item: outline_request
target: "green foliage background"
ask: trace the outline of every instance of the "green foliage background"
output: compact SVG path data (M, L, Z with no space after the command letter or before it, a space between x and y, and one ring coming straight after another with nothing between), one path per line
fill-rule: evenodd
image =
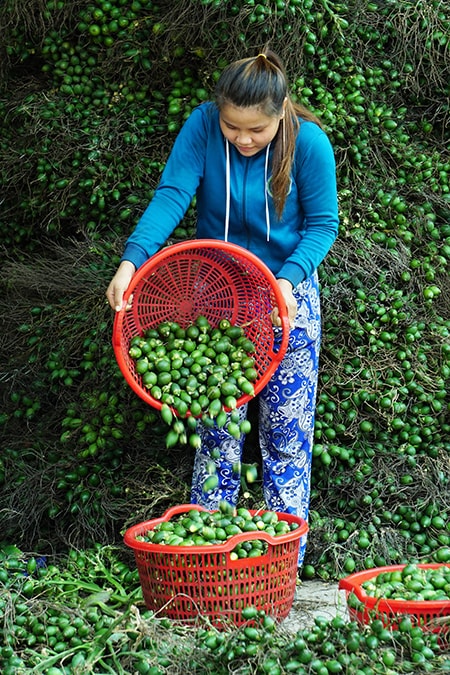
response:
M0 225L2 256L0 304L3 318L1 382L2 390L0 477L0 538L37 550L118 541L127 524L161 514L167 505L188 501L192 455L185 447L164 451L165 426L129 389L117 369L111 346L112 316L104 301L104 291L118 261L123 242L150 199L178 129L193 107L208 97L221 70L232 59L257 52L267 43L286 60L293 95L322 117L336 152L341 216L340 238L321 268L324 334L316 435L308 573L330 578L364 567L407 560L450 560L449 319L450 196L449 177L450 20L448 2L294 0L176 0L156 3L145 0L28 0L4 0L0 7ZM196 216L192 207L170 241L192 236ZM261 504L260 485L243 486L243 504ZM258 462L257 440L251 436L246 445L246 462Z

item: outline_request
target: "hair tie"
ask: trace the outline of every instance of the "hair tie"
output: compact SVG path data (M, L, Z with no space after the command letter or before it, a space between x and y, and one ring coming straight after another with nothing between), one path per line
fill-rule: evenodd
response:
M260 57L262 57L267 60L267 58L266 54L262 53L259 53L256 58L256 59Z

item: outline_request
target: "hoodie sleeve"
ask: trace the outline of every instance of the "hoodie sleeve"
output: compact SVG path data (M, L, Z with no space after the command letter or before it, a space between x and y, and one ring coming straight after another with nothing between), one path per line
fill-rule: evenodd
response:
M295 286L312 274L326 256L337 236L339 224L335 158L331 144L325 133L313 122L302 122L299 133L296 152L294 175L298 188L300 203L304 216L304 223L301 233L301 238L296 248L286 261L277 275L278 278L286 278Z
M181 129L175 141L159 183L152 199L126 243L122 260L127 260L133 263L137 269L152 255L161 248L181 221L190 205L203 174L205 153L208 133L208 119L203 105L193 111Z

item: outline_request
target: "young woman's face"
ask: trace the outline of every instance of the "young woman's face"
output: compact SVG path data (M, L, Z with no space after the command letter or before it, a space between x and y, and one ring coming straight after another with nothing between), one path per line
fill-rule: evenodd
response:
M268 116L261 111L258 107L237 107L230 104L226 104L221 108L219 117L221 130L228 141L234 145L243 156L252 156L268 145L274 138L278 130L279 124L283 114L276 116Z

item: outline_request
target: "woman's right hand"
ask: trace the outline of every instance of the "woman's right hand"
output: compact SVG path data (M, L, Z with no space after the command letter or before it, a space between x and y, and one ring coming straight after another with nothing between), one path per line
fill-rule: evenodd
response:
M122 261L108 287L106 292L106 296L112 309L119 312L122 308L123 300L123 296L130 283L133 276L136 270L134 264L129 261Z

